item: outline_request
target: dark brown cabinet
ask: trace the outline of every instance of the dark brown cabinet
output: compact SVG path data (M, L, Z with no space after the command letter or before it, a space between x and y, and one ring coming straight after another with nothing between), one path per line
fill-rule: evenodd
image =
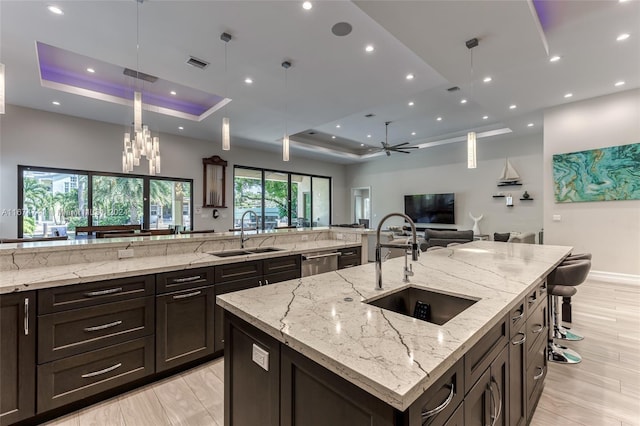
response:
M508 349L505 347L484 372L473 386L464 399L464 424L470 426L476 425L481 426L489 425L494 426L509 426L508 419L509 385L508 378L509 374L508 369Z
M35 382L36 332L35 328L36 322L36 291L30 291L21 293L0 295L0 334L2 341L0 348L0 424L4 426L35 415Z
M526 408L526 404L527 400L525 375L526 367L526 355L527 353L525 344L526 340L526 327L524 325L514 332L510 340L509 347L509 384L510 388L509 411L509 425L517 426L526 424L527 413Z
M338 269L343 269L361 265L362 260L361 257L361 247L356 247L342 248L339 250L341 254L338 258Z
M214 353L214 321L215 293L213 285L204 287L192 288L182 291L163 294L156 297L156 322L155 326L156 340L156 371L160 372Z

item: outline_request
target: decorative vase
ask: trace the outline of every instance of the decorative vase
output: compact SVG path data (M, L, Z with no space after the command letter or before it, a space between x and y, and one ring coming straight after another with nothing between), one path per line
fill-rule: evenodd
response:
M525 199L529 199L530 197L530 196L526 190L525 192L524 192L522 197Z

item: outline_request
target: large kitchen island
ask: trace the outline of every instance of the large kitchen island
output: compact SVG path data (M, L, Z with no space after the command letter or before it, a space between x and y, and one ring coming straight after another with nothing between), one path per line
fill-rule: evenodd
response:
M412 262L413 275L409 283L403 282L404 259L396 258L383 263L382 272L383 290L374 289L375 267L371 264L218 296L217 303L225 309L225 424L238 426L260 424L265 425L511 425L526 424L530 419L544 384L548 325L546 277L572 250L568 247L479 241L423 254L417 262ZM414 308L419 305L420 313L414 317Z

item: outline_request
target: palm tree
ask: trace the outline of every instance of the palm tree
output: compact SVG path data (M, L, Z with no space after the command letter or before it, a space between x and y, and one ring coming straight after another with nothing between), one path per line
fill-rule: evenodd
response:
M27 216L34 217L39 209L43 209L45 206L45 201L46 197L49 192L49 187L40 182L36 179L32 177L24 177L23 182L23 208L26 209Z

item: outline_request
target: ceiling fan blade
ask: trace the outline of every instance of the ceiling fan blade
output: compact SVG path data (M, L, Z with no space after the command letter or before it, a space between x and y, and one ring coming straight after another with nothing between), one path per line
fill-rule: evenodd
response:
M394 148L402 146L409 144L409 142L405 142L403 143L397 144L390 147L390 148Z
M406 154L410 154L410 152L408 151L398 150L394 151L397 152Z

